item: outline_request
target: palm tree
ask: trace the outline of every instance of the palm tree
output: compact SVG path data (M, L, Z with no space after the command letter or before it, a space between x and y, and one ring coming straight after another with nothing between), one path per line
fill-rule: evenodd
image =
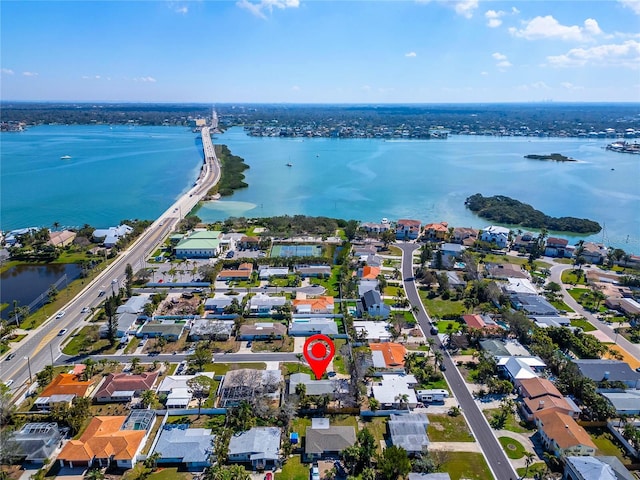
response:
M407 410L409 409L408 404L408 398L409 400L408 394L399 394L393 399L396 400L399 404L399 410L402 410L402 406L405 405L407 406Z
M60 227L60 223L58 221L54 221L52 225L53 229L56 230Z
M303 355L302 353L298 353L297 352L296 357L298 361L298 372L300 372L301 365L303 357Z
M92 468L92 469L86 472L84 478L86 480L101 480L105 479L105 475L100 468Z
M438 364L441 364L443 360L444 356L442 352L438 350L437 350L435 351L434 352L434 367L436 367L437 369Z

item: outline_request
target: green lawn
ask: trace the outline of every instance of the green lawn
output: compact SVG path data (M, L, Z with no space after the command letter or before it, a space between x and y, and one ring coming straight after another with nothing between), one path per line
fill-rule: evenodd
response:
M511 438L507 437L499 437L498 439L504 450L507 456L511 459L519 459L525 456L525 450L521 443Z
M110 347L109 339L99 339L99 325L88 325L81 328L78 332L73 335L71 339L62 350L63 354L75 356L81 353L92 354L110 354L115 353L118 345L117 342L114 347ZM98 338L95 341L90 340Z
M452 480L459 480L463 479L472 480L487 480L494 479L482 454L478 453L464 452L446 452L446 460L440 469L444 472L448 472Z
M294 455L294 456L287 458L281 472L275 474L275 480L305 480L310 478L310 467L302 463L300 455Z
M575 270L564 270L561 275L561 282L568 284L577 284L586 285L586 279L583 273L578 281L578 276L575 272Z
M463 415L454 416L444 415L429 415L430 424L428 428L428 435L430 440L434 442L472 442L475 441L467 426Z
M266 370L266 364L262 362L254 362L252 363L213 363L205 364L204 369L205 372L213 372L217 375L225 375L229 370L249 369Z
M578 319L572 319L570 323L571 325L575 327L579 327L585 332L593 331L597 329L589 322L585 319L584 318L580 318Z
M439 333L455 333L459 332L461 328L461 324L459 322L450 320L441 320L436 323Z
M625 451L622 446L620 446L609 431L603 427L587 427L585 429L590 436L596 446L597 446L598 450L597 454L607 456L615 456L625 464L631 463L631 460L625 456Z
M574 312L574 310L561 300L553 300L555 301L550 301L551 305L552 305L557 309L560 311L570 312Z
M344 374L348 374L343 356L340 352L341 347L346 344L346 339L335 339L334 342L335 350L335 354L333 362L334 371L338 373Z
M522 433L526 434L535 432L535 429L531 429L527 428L525 423L520 423L517 417L512 413L507 417L504 429L518 433ZM483 413L489 421L496 415L500 413L500 408L494 408L490 409L483 410Z
M527 478L531 478L538 474L543 474L547 469L546 463L542 462L537 462L529 466L528 471L525 466L524 468L519 468L516 470L517 474L521 477L527 476Z
M160 468L154 473L147 477L147 480L189 480L193 478L191 474L186 472L178 472L178 469L174 467L170 468Z
M446 315L463 315L466 310L462 301L447 300L437 297L429 299L426 291L422 290L418 290L424 306L427 310L430 316L435 317L442 317Z
M575 287L577 288L572 288L567 290L567 291L571 296L573 298L578 302L580 302L580 298L583 294L591 292L590 291L590 290L586 288L581 288Z
M385 436L387 432L387 417L372 417L364 421L364 427L367 428L376 440L376 444L377 452L381 454L381 441L383 441Z

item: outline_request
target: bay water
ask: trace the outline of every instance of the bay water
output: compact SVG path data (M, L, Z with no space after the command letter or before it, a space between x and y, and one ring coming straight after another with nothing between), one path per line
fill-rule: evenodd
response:
M506 195L531 205L549 215L589 218L605 226L603 233L589 236L560 235L573 241L580 238L607 243L640 254L640 156L610 152L604 148L610 139L456 136L443 140L410 140L250 137L238 126L214 137L214 143L227 143L232 153L243 157L250 168L245 173L249 187L219 201L209 202L196 212L205 221L221 220L231 216L255 217L288 214L320 215L374 222L382 219L415 218L427 222L447 221L451 226L485 227L488 223L465 209L464 200L472 194ZM100 228L113 225L125 218L154 219L165 210L196 180L202 160L201 140L186 127L90 126L38 126L21 133L1 133L1 229L6 230L27 226L80 225L87 223ZM559 153L579 160L575 162L556 162L524 159L524 155Z

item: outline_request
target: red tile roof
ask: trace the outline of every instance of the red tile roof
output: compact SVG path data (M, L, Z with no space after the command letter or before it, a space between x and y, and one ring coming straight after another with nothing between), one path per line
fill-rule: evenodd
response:
M403 345L390 342L384 342L382 343L371 343L369 346L372 351L381 351L382 353L387 367L404 366L404 359L407 353L407 349Z

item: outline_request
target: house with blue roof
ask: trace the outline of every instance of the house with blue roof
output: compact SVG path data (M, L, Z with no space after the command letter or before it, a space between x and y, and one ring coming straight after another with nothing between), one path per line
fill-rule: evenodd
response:
M158 440L152 453L159 453L160 457L157 462L158 465L177 466L186 468L188 470L202 470L207 467L211 466L211 457L213 453L213 445L215 437L212 433L211 429L197 428L190 428L185 424L165 424L162 429Z

